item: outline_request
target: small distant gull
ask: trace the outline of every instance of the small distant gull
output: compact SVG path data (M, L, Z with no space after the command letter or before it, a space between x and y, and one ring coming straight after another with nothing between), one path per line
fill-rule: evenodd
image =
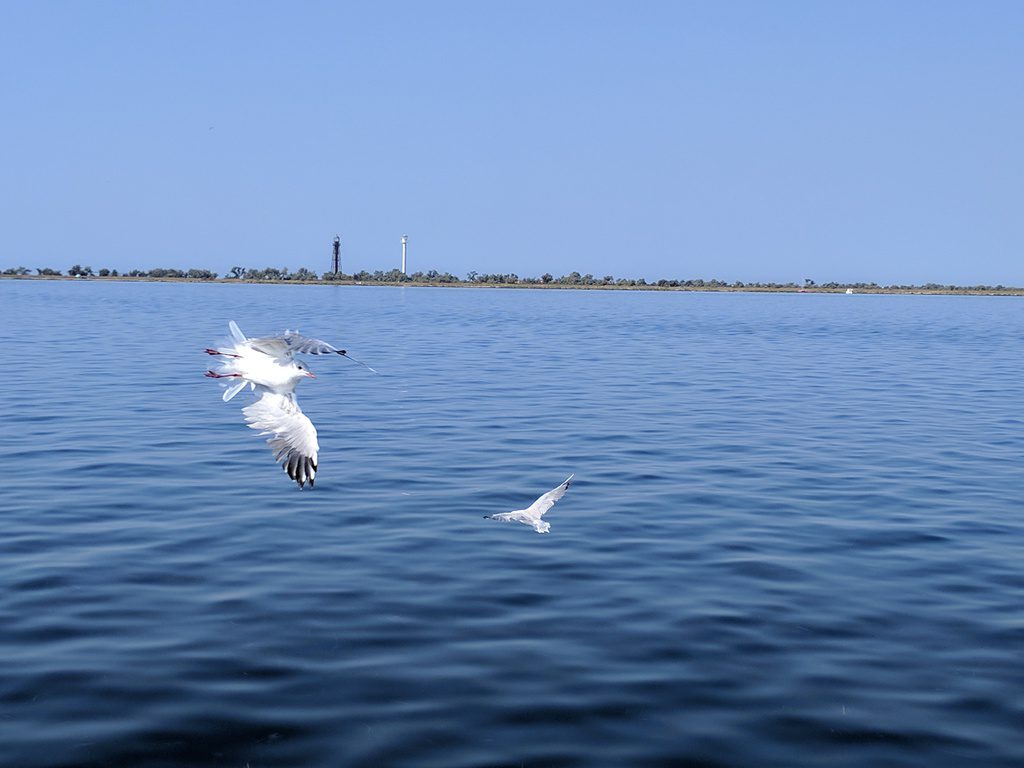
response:
M303 488L306 482L313 488L318 465L317 455L319 448L316 429L298 406L294 393L297 383L303 378L316 376L303 364L294 360L295 353L315 355L332 354L347 356L346 351L337 349L329 343L290 331L278 336L248 339L233 320L229 325L232 340L229 345L215 349L207 348L206 353L222 357L218 370L208 370L204 376L217 379L234 379L223 394L223 401L229 401L248 385L257 393L256 401L242 409L249 427L261 431L259 435L270 435L267 441L290 478Z
M537 533L548 533L551 525L541 519L545 513L549 511L556 501L562 498L569 487L574 476L572 473L562 484L539 497L528 509L483 516L487 519L509 522L518 522L532 526Z

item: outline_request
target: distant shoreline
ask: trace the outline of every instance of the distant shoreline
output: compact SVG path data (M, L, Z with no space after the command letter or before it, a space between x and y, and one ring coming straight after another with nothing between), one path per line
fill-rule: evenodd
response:
M848 287L796 286L779 286L771 287L719 285L715 286L661 286L654 284L637 285L545 283L504 283L407 281L301 280L217 278L98 276L40 275L0 275L0 279L19 281L44 281L48 280L84 282L135 283L139 282L276 285L367 286L375 287L507 289L680 292L721 293L770 293L845 294ZM975 296L1024 296L1024 288L1011 287L978 289L957 287L936 289L919 287L907 288L878 287L874 288L852 288L854 294L875 295L952 295Z

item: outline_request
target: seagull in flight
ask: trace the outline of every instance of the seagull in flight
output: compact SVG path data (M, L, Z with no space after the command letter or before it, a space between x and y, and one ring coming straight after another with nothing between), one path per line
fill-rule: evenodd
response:
M260 431L260 435L270 435L267 441L290 478L303 488L306 482L313 488L318 465L319 446L315 427L299 407L294 394L295 386L304 378L316 377L303 363L295 360L295 353L315 355L334 354L347 356L346 350L340 350L326 342L287 330L283 335L249 339L245 336L234 321L229 321L231 342L228 346L205 349L206 353L221 358L219 369L205 372L208 378L232 380L223 394L223 401L228 402L248 385L256 394L257 400L242 409L249 427Z
M562 484L539 497L528 509L483 516L487 519L509 522L518 522L532 526L537 533L548 533L550 529L550 523L542 520L543 515L550 510L555 503L564 496L575 474L571 474Z

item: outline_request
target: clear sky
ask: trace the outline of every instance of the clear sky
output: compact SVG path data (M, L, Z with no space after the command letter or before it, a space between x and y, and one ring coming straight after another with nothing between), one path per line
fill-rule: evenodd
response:
M60 2L8 0L0 4L0 266L205 267L224 273L232 266L327 269L333 235L342 235L344 271L398 267L401 234L410 235L410 270L541 273L766 281L814 280L1024 285L1024 2L1013 1L593 2L516 0L512 2Z

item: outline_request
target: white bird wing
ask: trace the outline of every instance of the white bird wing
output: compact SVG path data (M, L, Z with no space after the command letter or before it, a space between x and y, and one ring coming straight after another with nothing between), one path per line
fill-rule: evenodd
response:
M248 340L246 343L252 348L263 353L282 360L292 360L295 353L312 355L335 354L346 355L345 350L341 350L322 340L304 336L292 331L287 331L282 335Z
M249 339L242 333L235 321L231 320L228 325L233 341L237 344L245 344L266 354L287 359L291 359L294 353L316 355L329 354L333 353L343 355L347 354L345 350L340 350L326 341L306 336L289 330L282 335Z
M562 498L571 484L574 474L571 474L562 484L541 496L528 508L523 512L535 519L539 519L553 506L555 502Z
M335 354L346 355L345 350L340 350L327 342L319 339L304 336L296 332L291 331L287 331L280 338L288 347L293 353L310 354L310 355Z
M234 345L246 347L282 361L290 361L293 357L291 347L284 341L284 336L268 337L249 339L241 332L235 321L231 320L228 325Z
M536 522L536 518L527 514L527 510L518 510L512 512L502 513L484 516L488 519L507 522L518 522L532 525Z
M293 360L293 351L284 340L283 337L262 337L264 338L250 339L245 344L252 349L276 359L282 362L287 362Z
M275 455L275 460L281 462L288 475L302 487L307 482L313 487L318 464L317 456L319 448L316 429L299 407L293 395L275 393L261 388L261 398L242 409L249 427L260 431L260 435L272 435L267 441Z

